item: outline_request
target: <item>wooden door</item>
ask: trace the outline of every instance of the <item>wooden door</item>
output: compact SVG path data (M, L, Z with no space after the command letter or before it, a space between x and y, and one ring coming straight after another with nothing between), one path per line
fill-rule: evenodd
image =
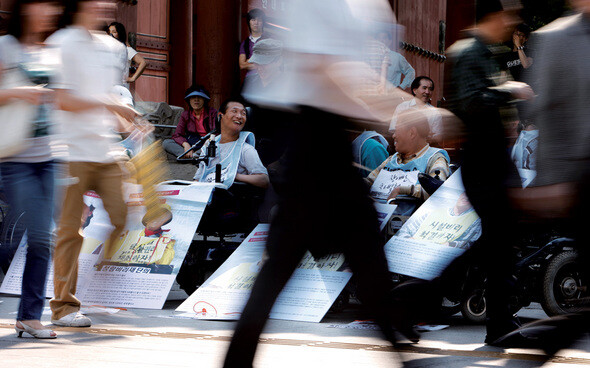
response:
M433 95L432 104L436 106L438 101L443 97L444 66L445 36L447 0L395 0L393 3L398 23L405 27L405 33L403 46L400 51L414 68L417 76L425 75L430 77L435 83L435 90Z
M141 0L134 6L136 9L136 50L144 57L147 62L147 67L143 74L135 83L134 87L136 99L147 101L168 102L169 90L170 64L170 52L169 25L170 15L169 11L170 7L169 0Z
M7 20L10 14L11 7L14 0L0 0L0 35L3 35L6 31L7 24Z

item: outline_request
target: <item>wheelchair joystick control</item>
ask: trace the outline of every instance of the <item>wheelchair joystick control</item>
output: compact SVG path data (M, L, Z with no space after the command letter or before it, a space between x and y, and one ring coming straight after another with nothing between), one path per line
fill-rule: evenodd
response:
M221 183L221 172L222 168L221 164L217 164L215 168L215 182L217 183Z
M216 155L216 145L214 140L211 140L207 148L207 157L210 158L214 158Z
M435 170L435 176L434 178L438 180L441 180L440 175L441 171L440 173L440 170Z

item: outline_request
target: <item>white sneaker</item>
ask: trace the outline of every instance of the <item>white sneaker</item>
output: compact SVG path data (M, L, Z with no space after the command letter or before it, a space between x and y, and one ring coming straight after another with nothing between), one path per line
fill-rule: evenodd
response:
M91 327L91 319L85 316L78 311L69 314L59 319L51 319L51 322L55 325L59 326L74 327Z

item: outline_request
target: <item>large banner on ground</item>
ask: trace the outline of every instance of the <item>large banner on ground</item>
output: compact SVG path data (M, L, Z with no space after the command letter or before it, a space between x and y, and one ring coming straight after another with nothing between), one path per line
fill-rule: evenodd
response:
M390 271L426 280L430 280L440 275L447 266L473 244L481 234L481 222L466 196L459 169L413 214L401 228L386 244L385 251Z
M234 320L238 319L249 296L253 284L264 261L263 256L269 228L269 224L259 224L218 270L182 304L178 307L177 311L193 313L195 317L201 319ZM269 318L313 322L319 322L345 287L352 275L344 263L344 256L340 254L329 255L316 261L308 251L278 298L270 314Z
M190 186L162 185L158 187L158 193L167 211L160 217L146 221L141 187L137 185L126 185L125 190L128 207L127 225L109 254L105 254L104 243L112 229L108 216L99 197L93 192L87 192L84 198L85 207L81 222L81 229L84 239L79 260L77 295L83 304L122 307L160 309L163 305L190 245L205 208L209 202L214 184L196 183ZM20 294L22 275L26 253L26 240L21 243L3 283L0 292ZM47 296L53 296L53 268L50 267L47 288Z

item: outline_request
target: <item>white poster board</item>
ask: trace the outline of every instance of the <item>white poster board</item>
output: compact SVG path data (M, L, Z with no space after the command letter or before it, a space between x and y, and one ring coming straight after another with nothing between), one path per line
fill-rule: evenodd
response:
M262 265L262 260L269 229L269 224L259 224L235 251L203 285L198 289L183 303L175 311L194 313L197 319L234 320L238 319L249 296L251 288ZM315 261L308 251L279 296L270 314L270 318L299 321L316 322L320 321L344 288L353 274L344 269L344 256L340 254L330 255Z
M390 271L426 280L430 280L440 275L447 266L473 244L481 234L481 221L473 209L466 196L459 169L415 212L395 235L385 244L385 251Z
M374 203L377 212L380 230L380 231L384 231L383 230L391 218L394 212L398 205L390 204L386 204L375 202Z
M518 172L520 176L521 180L522 187L525 188L535 179L536 175L536 170L523 169L519 168L518 167Z
M379 174L371 187L370 192L370 196L378 200L386 200L394 189L401 186L406 186L417 185L419 170L409 171L398 170L390 171L384 168L379 172Z
M99 197L93 192L89 192L83 197L86 206L82 223L84 239L79 260L77 297L85 304L118 307L161 309L164 303L189 247L206 206L210 200L213 184L196 183L190 186L168 185L158 186L158 192L163 202L170 207L170 216L153 232L142 221L145 214L140 186L127 184L125 188L128 210L127 225L115 246L114 256L108 257L104 254L103 244L112 228L107 214ZM26 245L23 241L14 258L0 291L11 294L20 294L20 288ZM51 266L46 292L48 297L53 296L53 274Z

